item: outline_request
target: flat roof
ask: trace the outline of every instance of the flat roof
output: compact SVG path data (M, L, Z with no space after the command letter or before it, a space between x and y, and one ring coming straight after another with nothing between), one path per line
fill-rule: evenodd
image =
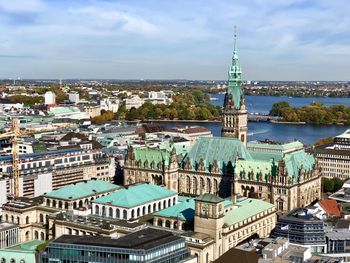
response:
M99 180L89 180L71 184L60 188L45 195L44 196L52 198L62 199L67 200L71 200L80 199L89 196L107 192L112 192L122 187L105 181Z
M42 244L46 243L48 241L38 240L34 239L34 240L27 241L19 244L15 246L9 247L2 250L8 251L10 250L17 251L23 251L36 253L37 247Z
M136 184L112 193L103 197L95 199L91 202L95 203L106 204L114 206L129 208L137 206L148 203L154 201L177 195L177 193L168 189L164 187L152 184L146 183Z
M170 242L181 239L181 237L175 236L171 232L163 230L151 228L147 228L127 235L116 239L115 238L98 236L84 236L64 235L56 239L51 243L58 243L71 244L92 246L105 247L125 248L130 249L141 249L146 250L151 249Z

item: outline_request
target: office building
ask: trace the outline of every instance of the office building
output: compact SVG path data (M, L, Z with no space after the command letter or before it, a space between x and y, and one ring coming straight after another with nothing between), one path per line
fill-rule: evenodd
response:
M53 241L49 245L40 255L40 262L44 263L53 262L65 262L67 263L92 261L97 263L110 262L162 262L166 263L189 262L197 262L191 257L184 238L173 235L171 232L155 229L148 228L117 239L107 237L100 237L74 236L64 235Z
M350 130L346 130L343 134L339 135L334 138L334 142L332 144L324 145L319 146L315 148L316 157L322 170L322 176L330 178L337 177L341 179L346 179L350 177Z
M52 105L56 104L56 97L55 93L54 93L51 91L47 91L44 96L45 101L45 105Z

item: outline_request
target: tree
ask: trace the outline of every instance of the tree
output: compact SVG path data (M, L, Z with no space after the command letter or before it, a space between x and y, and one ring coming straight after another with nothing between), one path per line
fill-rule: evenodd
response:
M290 104L286 101L282 101L280 102L274 103L271 109L269 114L273 116L283 116L284 109L285 111L287 108L291 108Z
M333 181L330 179L326 178L322 178L323 193L324 192L333 192L334 186L334 181Z
M328 138L324 138L317 140L319 141L316 141L314 145L317 146L323 145L325 144L329 144L333 143L333 137L326 137Z

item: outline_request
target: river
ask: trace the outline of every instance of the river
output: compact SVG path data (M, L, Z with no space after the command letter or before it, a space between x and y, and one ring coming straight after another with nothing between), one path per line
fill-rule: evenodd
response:
M282 124L265 122L248 122L248 141L269 139L281 142L291 141L296 139L301 141L305 144L311 144L322 138L329 137L333 137L342 133L350 127L346 126L331 125L327 126L302 125ZM287 101L294 107L300 107L305 106L314 101L321 102L327 105L344 104L342 105L350 106L350 98L317 98L313 97L303 98L278 97L268 96L246 96L248 111L252 113L254 112L262 114L267 114L271 108L272 104L283 100ZM206 122L190 123L178 121L180 122L161 122L161 124L167 127L193 125L201 125L211 130L214 136L220 136L221 127L221 123L212 123ZM214 105L223 106L224 96L223 94L213 94L212 97L217 99L209 101Z

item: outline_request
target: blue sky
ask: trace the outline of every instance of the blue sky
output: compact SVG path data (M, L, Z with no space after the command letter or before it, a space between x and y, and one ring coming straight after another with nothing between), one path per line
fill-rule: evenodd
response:
M243 78L251 80L350 80L350 3L346 0L196 0L127 0L123 1L105 0L0 0L0 78L76 78L151 79L226 79L233 46L233 25L238 24L238 44L240 63L243 69Z

